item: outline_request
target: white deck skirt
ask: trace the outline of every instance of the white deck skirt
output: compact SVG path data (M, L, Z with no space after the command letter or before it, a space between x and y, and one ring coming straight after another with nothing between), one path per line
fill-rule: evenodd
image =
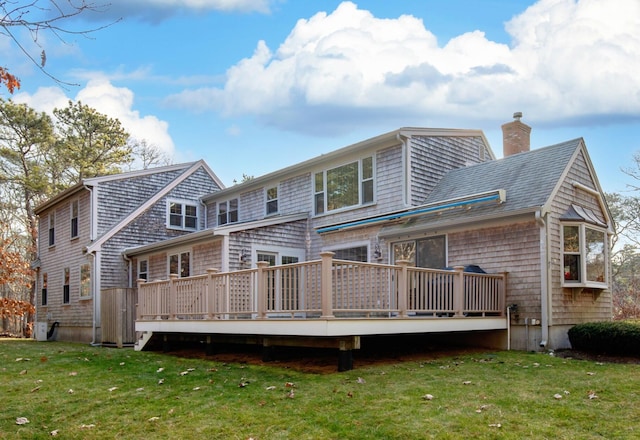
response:
M486 317L478 318L467 317L463 318L422 318L344 319L317 319L311 320L279 319L247 320L166 320L136 321L135 328L138 332L184 333L191 334L210 334L284 336L306 336L325 337L430 333L469 331L498 330L507 329L507 321L505 317L490 318Z

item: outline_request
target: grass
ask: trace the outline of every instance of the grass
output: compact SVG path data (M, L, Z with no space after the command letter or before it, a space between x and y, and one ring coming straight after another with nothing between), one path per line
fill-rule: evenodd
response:
M558 358L545 354L517 352L478 353L436 358L428 353L413 360L360 367L348 372L327 374L306 373L283 367L221 362L204 358L185 358L157 353L94 347L78 344L0 339L0 395L3 401L0 416L0 439L50 438L52 432L65 439L251 439L479 439L586 439L637 438L640 434L637 418L640 401L640 365L605 363ZM19 426L16 419L25 416L30 422Z

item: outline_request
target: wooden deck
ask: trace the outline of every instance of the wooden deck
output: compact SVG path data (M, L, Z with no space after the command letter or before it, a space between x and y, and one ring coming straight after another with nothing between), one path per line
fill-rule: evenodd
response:
M259 262L257 268L225 273L210 269L207 274L184 278L172 277L168 280L139 282L136 331L144 333L218 335L256 335L265 337L316 338L340 338L372 335L507 329L505 306L506 274L486 274L466 273L461 266L452 271L409 267L408 262L391 265L334 260L332 252L323 253L320 260L270 267L264 262ZM144 344L139 342L137 349L142 349Z

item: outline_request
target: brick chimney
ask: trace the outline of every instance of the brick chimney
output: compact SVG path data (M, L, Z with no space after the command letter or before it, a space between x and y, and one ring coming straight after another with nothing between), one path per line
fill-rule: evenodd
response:
M522 112L515 112L513 115L514 121L502 125L503 137L503 157L507 157L511 155L523 152L526 152L530 150L530 137L531 127L521 122Z

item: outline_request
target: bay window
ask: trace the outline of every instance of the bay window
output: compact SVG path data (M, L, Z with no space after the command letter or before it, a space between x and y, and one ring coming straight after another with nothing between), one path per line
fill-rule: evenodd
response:
M607 246L606 230L582 223L563 224L562 230L563 256L563 286L568 287L585 287L606 288L608 279Z

